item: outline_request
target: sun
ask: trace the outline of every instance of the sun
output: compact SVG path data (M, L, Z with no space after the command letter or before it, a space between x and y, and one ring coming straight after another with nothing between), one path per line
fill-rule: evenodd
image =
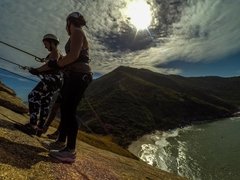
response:
M125 11L126 16L129 18L131 24L135 26L137 30L142 30L146 29L150 26L152 19L152 14L150 5L144 0L135 0L128 3L126 8Z

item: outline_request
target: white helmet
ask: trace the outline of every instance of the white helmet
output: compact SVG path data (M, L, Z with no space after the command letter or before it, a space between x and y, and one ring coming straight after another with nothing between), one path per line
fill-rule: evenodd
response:
M51 34L46 34L45 36L44 34L42 41L47 40L52 40L56 42L58 44L59 44L59 40L55 35Z

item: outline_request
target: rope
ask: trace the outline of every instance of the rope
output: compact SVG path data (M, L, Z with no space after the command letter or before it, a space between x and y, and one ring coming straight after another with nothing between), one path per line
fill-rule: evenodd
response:
M23 50L14 46L0 40L0 44L1 43L12 48L22 52L31 56L35 58L35 60L39 62L43 62L43 58L38 57L33 54Z
M92 106L89 101L85 98L84 98L87 103L91 109L97 119L103 128L106 133L109 134L110 134L109 131L108 131L100 117L99 117L97 113Z
M34 82L38 82L38 81L24 76L18 74L13 72L0 67L1 70L6 71L10 73L20 77Z
M88 125L83 122L80 117L76 116L78 117L76 117L79 122L85 127L93 134L95 133L91 130L92 129L88 127Z
M6 59L2 57L0 57L0 59L12 64L19 66L17 67L24 69L22 70L27 70L30 68L26 66L23 66L10 60Z

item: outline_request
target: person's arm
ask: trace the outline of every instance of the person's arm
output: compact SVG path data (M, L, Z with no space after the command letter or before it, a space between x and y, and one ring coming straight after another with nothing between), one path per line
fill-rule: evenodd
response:
M79 56L82 49L84 37L83 30L73 29L73 31L70 37L71 44L70 47L70 52L65 56L57 62L57 64L59 67L63 67L76 61Z
M50 60L58 60L60 55L59 55L58 51L52 51L49 56L48 58L48 62ZM47 63L35 69L40 73L46 71L53 69L48 67Z

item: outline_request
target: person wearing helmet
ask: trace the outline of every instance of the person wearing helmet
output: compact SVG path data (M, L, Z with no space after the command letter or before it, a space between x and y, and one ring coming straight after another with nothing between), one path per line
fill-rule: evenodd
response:
M82 27L86 26L86 22L83 16L78 12L73 12L67 17L66 22L66 28L67 32L70 37L68 41L65 46L66 56L58 61L53 61L48 63L48 66L52 68L63 68L64 76L64 82L63 86L61 90L61 113L60 130L58 138L58 142L66 143L65 148L58 150L50 150L49 155L61 161L71 163L75 161L76 155L75 149L76 147L76 140L79 126L76 117L76 113L77 107L85 91L89 84L92 80L92 73L91 69L89 65L90 60L89 57L89 46L87 38L84 32Z
M29 68L29 72L34 75L39 75L41 78L41 80L28 95L29 110L30 118L30 122L21 127L21 130L28 134L41 136L44 126L46 120L48 116L50 107L54 94L58 93L63 83L63 73L58 70L53 70L48 67L47 62L57 59L58 61L62 56L59 51L57 47L59 43L58 39L55 35L51 34L45 34L42 40L44 45L46 49L50 52L45 59L46 62L47 63L37 68ZM37 118L39 114L39 119Z
M57 47L59 43L59 41L57 37L55 35L51 34L46 34L45 36L44 34L43 40L42 40L44 44L46 49L49 49L47 50L53 53L59 53ZM51 55L51 54L52 53L48 54ZM54 48L54 52L53 50Z

